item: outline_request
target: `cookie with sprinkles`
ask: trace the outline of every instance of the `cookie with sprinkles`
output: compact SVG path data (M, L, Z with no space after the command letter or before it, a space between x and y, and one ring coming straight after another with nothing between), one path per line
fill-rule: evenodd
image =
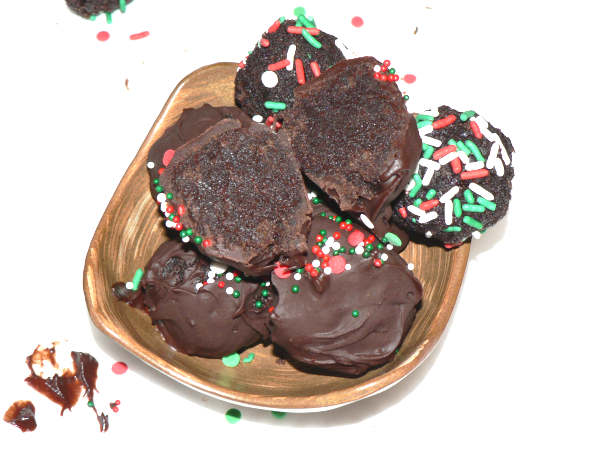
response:
M415 318L416 308L422 297L422 286L389 242L380 242L365 228L348 217L320 203L315 207L309 238L312 259L303 268L277 268L270 277L278 295L278 301L266 324L273 342L284 350L289 357L302 368L350 376L357 376L392 359Z
M411 181L395 204L395 221L401 226L417 234L444 244L449 248L460 244L471 237L477 238L506 214L511 196L512 179L514 172L512 161L514 149L510 139L474 111L460 112L447 106L441 106L416 116L422 141L422 154Z
M235 81L235 100L237 105L256 121L271 125L279 116L279 112L292 106L294 99L293 91L297 86L302 85L319 76L324 71L338 62L345 59L344 54L349 51L336 37L328 34L317 28L312 18L307 17L303 8L298 8L294 11L298 15L296 20L277 19L262 36L256 46L240 64Z
M260 288L259 283L250 281L244 278L237 272L221 264L212 262L201 254L192 245L170 240L161 245L148 262L137 290L152 320L169 344L183 353L210 358L220 358L257 343L260 338L259 334L246 324L239 315L244 298Z
M247 275L255 276L269 273L278 261L287 264L303 263L306 250L306 234L309 229L311 211L299 166L290 149L289 140L285 132L275 133L264 125L255 123L246 128L236 119L223 119L204 133L179 147L169 165L156 181L154 188L156 198L166 218L166 226L179 231L182 241L193 241L200 251L212 259L234 267Z
M285 113L285 127L291 137L292 148L299 161L304 174L335 201L343 211L351 212L358 216L368 228L372 228L378 214L402 192L415 168L421 152L421 143L415 120L406 110L403 97L395 82L386 75L381 73L383 67L389 66L389 62L381 63L370 56L341 61L312 82L296 88L294 107Z
M107 20L110 20L110 14L118 9L124 13L127 6L133 0L66 0L67 5L72 11L81 16L88 19L95 19L95 17L101 14L107 14Z
M178 148L186 142L202 134L210 127L225 118L230 118L239 120L243 126L249 126L252 122L248 116L237 107L214 107L208 104L205 104L198 108L186 108L175 123L166 129L163 135L157 139L148 152L147 165L150 174L151 184L151 188L153 186L152 181L158 178L170 162Z

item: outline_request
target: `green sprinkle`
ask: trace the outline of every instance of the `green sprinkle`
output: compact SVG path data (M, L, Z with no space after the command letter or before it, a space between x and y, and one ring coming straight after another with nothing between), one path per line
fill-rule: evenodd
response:
M461 227L459 226L449 226L442 231L447 232L457 232L461 231Z
M303 268L299 268L296 270L297 271L295 272L300 274L304 273L305 269Z
M378 243L376 247L377 247L378 250L383 250L384 246L382 243Z
M337 216L336 215L335 222L337 223L341 223L343 219L341 218L343 217Z
M348 219L345 220L345 223L348 224L352 224L352 220L348 218Z
M422 144L423 156L426 159L430 159L434 152L434 147L424 143Z
M292 293L298 293L300 289L298 285L292 285L291 289Z
M484 206L480 205L470 204L463 204L462 207L463 211L470 212L474 212L481 213L485 211L485 210Z
M155 188L156 192L160 193L163 192L163 187L159 185L158 184Z
M327 235L327 231L325 229L321 229L319 232L320 235L325 237Z
M285 412L275 411L271 411L272 416L278 419L283 419L286 415L286 413Z
M475 202L474 196L471 190L470 189L466 189L464 193L464 197L467 202L471 204L474 204Z
M416 223L417 222L416 218L411 218L412 223Z
M370 252L371 251L372 251L374 247L373 246L373 245L369 243L369 245L368 243L365 247L366 250Z
M243 363L249 363L253 361L255 356L255 354L253 353L249 353L248 356L243 359Z
M346 248L343 246L341 246L339 250L340 253L344 253L346 252Z
M262 301L258 300L256 301L254 306L258 309L262 308L263 304Z
M453 145L456 146L457 144L457 142L453 139L449 139L448 142L449 145Z
M302 35L309 44L318 49L322 48L322 44L316 39L304 28L302 30Z
M132 290L137 291L142 278L144 273L143 269L139 268L138 268L135 273L132 280L133 287L132 285Z
M266 286L266 282L264 281L260 283L261 288L262 287L265 287Z
M94 405L93 400L92 402L91 400L87 402L87 406L90 407L94 407Z
M192 228L188 228L186 231L186 235L188 236L192 236L193 234L193 230Z
M418 173L414 173L416 174L413 174L413 179L415 182L415 186L410 190L409 195L410 198L414 198L422 186L422 180Z
M476 201L481 205L482 205L486 208L492 211L495 211L496 209L496 203L483 198L483 197L478 196Z
M239 298L241 294L240 293L238 290L235 290L232 295L235 298Z
M334 250L333 252L333 256L338 256L340 252L338 251L340 250Z
M417 128L422 128L426 126L430 125L433 123L430 121L421 121L417 122Z
M359 317L359 311L357 310L353 310L352 312L352 316L355 318Z
M119 6L121 13L125 13L126 12L126 8L127 4L126 5L126 0L119 0Z
M426 199L429 200L430 200L434 198L436 194L436 190L434 189L430 189L426 194Z
M167 193L166 196L168 200L169 198L169 200L173 198L173 194L171 193Z
M470 140L465 140L465 145L471 150L475 157L478 161L485 161L485 159L481 153L477 145Z
M322 248L324 246L324 242L322 240L321 242L317 242L317 245Z
M321 202L321 200L317 197L316 197L312 199L312 203L316 205L320 204Z
M201 244L203 240L201 236L195 236L194 239L194 243L197 244Z
M423 200L419 198L420 199L415 200L414 205L414 206L419 207L421 204Z
M465 121L466 121L472 117L476 114L475 111L469 110L470 111L466 111L460 114L460 120L464 122Z
M463 222L468 225L479 230L481 230L483 227L482 223L474 219L469 216L464 216L463 218Z
M106 12L105 14L106 16L106 20L107 24L112 24L112 16L110 12Z
M270 292L266 289L263 289L261 292L262 297L268 297L269 293Z
M168 219L172 221L174 219L175 215L175 213L174 215L173 213L169 215L168 218Z
M185 230L181 230L179 234L181 238L183 238L187 236L186 232Z
M97 16L95 15L91 15L89 18L90 21L95 21Z
M384 237L391 245L398 247L402 246L403 243L399 236L391 232L387 232Z
M368 251L364 251L362 255L363 258L366 259L370 257L371 255L372 254Z
M280 23L281 23L285 22L286 18L283 16L282 15L279 19Z
M395 68L391 68L387 71L391 74L395 74L396 72Z
M298 16L302 16L306 14L305 8L301 6L299 6L294 9L294 15L298 17Z
M233 424L238 423L241 418L242 414L241 413L238 409L232 408L225 413L226 420L231 424Z
M313 23L311 23L304 15L300 15L299 14L298 19L303 27L311 28L313 27Z
M236 276L234 279L236 283L240 283L242 280L243 279L239 276Z
M406 101L410 100L409 99L409 96L408 95L404 95L403 99Z
M418 114L416 117L416 119L417 121L424 120L433 122L434 118L435 120L434 116L422 114Z
M240 357L239 353L235 353L228 355L221 358L222 359L222 363L227 367L233 367L231 368L238 366L240 362Z
M282 102L266 101L264 104L265 108L268 109L285 110L286 108L286 103Z
M457 146L459 150L463 151L465 154L469 155L471 154L471 150L461 141L457 141L455 145Z
M462 209L460 200L459 200L456 198L454 198L453 201L453 205L454 215L458 218L460 218L462 215Z
M326 212L325 213L324 211L320 213L321 218L322 217L325 217L327 215Z
M355 253L355 248L353 247L349 249L349 254L354 255Z
M154 185L158 185L159 184L159 180L160 179L157 178L153 179L153 183Z

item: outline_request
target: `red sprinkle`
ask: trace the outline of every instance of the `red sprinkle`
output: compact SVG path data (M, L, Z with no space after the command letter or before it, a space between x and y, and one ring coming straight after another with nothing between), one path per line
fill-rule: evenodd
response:
M452 114L444 118L437 120L432 123L433 129L437 130L445 127L451 124L456 121L456 116Z
M353 225L351 224L347 224L346 227L346 231L351 232L353 228Z
M181 231L183 230L183 226L182 223L178 222L180 223L176 223L175 228L177 231Z
M352 25L356 27L362 27L364 23L363 19L359 16L354 16L351 20Z
M219 288L224 288L225 286L225 282L223 281L219 281L217 285L218 285Z
M292 274L288 266L282 265L278 262L276 267L273 271L278 278L283 279L289 278Z
M434 152L432 156L434 160L438 160L452 152L456 151L457 146L453 145L450 145L443 147Z
M292 26L288 26L287 31L288 33L293 34L301 34L303 29L306 29L310 35L315 36L319 34L320 30L316 28L309 28Z
M115 362L112 366L112 372L118 375L124 374L128 369L128 365L124 362Z
M148 31L144 31L142 32L130 35L130 40L138 40L146 37L149 36L150 33Z
M333 235L334 239L339 240L341 237L341 233L340 233L336 231L336 232L333 233Z
M460 174L461 180L467 180L486 177L490 174L488 169L478 169L480 170L469 171L463 172Z
M323 251L322 250L319 250L318 254L317 252L317 256L320 258L323 258L325 255Z
M344 257L340 255L337 255L332 257L329 263L329 266L334 274L339 274L344 272L345 270L346 261Z
M433 200L428 200L421 203L419 207L421 209L425 211L428 211L435 207L439 205L440 203L438 199L431 199Z
M311 263L307 263L305 266L305 270L308 272L311 272L314 268Z
M119 408L116 406L115 405L112 409L112 411L116 413L119 412Z
M482 139L483 136L478 125L475 121L471 120L470 121L470 126L472 131L474 135L477 139Z
M407 83L407 84L411 84L415 82L416 80L416 76L412 74L407 74L403 76L403 81Z
M240 63L238 63L238 67L242 69L245 68L245 65L243 61L240 61Z
M462 170L462 166L460 158L454 158L450 163L453 173L457 174L461 172Z
M180 217L178 216L174 216L172 220L173 222L178 223L180 222Z
M268 309L268 312L271 313L274 311L274 306L270 306Z
M168 205L166 208L166 212L169 214L173 213L174 211L174 207L172 205Z
M375 236L374 235L370 235L366 240L367 243L373 243L375 239Z
M383 61L383 66L386 70L391 64L391 61L386 59L386 60Z
M330 260L330 256L326 254L322 257L323 262L329 262Z
M310 67L314 76L317 77L319 77L321 73L320 70L320 68L317 62L316 61L312 61L310 64Z
M279 121L275 123L275 130L279 130L282 126L282 123Z
M166 168L162 167L158 169L158 174L161 175L164 171L165 169Z
M346 228L347 230L347 225L346 223L342 221L339 226L340 228L345 230Z
M318 234L315 239L318 243L319 242L323 241L323 236L320 234Z
M363 232L359 230L353 230L355 231L351 232L347 239L349 244L353 247L357 246L359 243L363 241L365 237Z
M290 64L290 61L286 59L273 63L268 65L268 70L272 71L276 71L282 69L286 67Z
M206 248L210 247L212 245L212 241L209 239L205 239L202 243L203 247Z
M268 126L272 125L274 121L274 117L272 116L268 116L265 122L265 125Z
M378 259L374 259L373 263L375 267L377 267L378 268L382 266L382 262L381 260L377 258Z
M162 160L164 166L167 167L171 161L175 153L175 150L171 149L169 149L164 152Z
M178 215L180 216L185 214L186 210L185 206L183 205L179 205L177 211Z
M261 38L260 43L262 47L269 47L270 43L270 41L269 40L265 38Z
M407 211L405 207L402 207L398 209L398 211L402 218L407 218Z
M269 33L273 33L276 32L279 28L281 23L279 20L277 20L268 28L267 32Z
M302 62L301 59L297 58L295 60L295 67L297 80L298 84L303 85L306 81L304 71L304 67Z
M108 40L110 36L110 34L106 31L101 31L97 33L97 39L102 42L104 42Z
M318 254L321 250L319 246L318 245L314 245L311 249L312 253L314 254Z
M315 269L313 269L310 273L311 276L313 277L317 277L319 272Z

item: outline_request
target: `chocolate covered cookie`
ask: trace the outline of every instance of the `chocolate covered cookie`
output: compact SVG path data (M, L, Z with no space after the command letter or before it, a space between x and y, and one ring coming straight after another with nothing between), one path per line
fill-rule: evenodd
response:
M460 112L447 106L443 106L416 116L422 141L422 154L412 180L395 204L395 220L401 227L450 247L460 244L472 236L477 237L506 214L511 196L512 179L514 175L512 160L514 149L509 138L474 111Z
M240 65L235 81L235 101L238 106L256 121L271 124L280 111L290 108L294 101L293 89L308 82L336 63L345 59L342 51L348 51L335 37L320 30L304 14L304 10L297 10L298 20L277 19L263 35L258 44Z
M278 294L278 300L266 323L272 341L283 349L291 359L305 368L345 375L357 376L392 359L396 350L412 324L423 292L420 283L407 268L407 263L394 252L392 245L379 242L366 229L320 204L315 209L309 239L313 259L303 267L296 269L279 268L272 275L272 282Z
M306 249L306 234L309 228L311 210L297 161L292 154L286 134L273 132L264 125L254 123L245 129L238 120L223 119L200 136L179 147L175 155L155 186L156 197L167 219L166 225L179 231L183 242L193 241L202 252L213 259L234 267L248 275L268 274L278 261L288 263L296 259L303 260Z
M371 228L381 210L400 194L413 173L421 151L421 143L414 118L407 112L403 97L395 83L375 77L380 63L370 56L340 62L312 82L296 88L294 107L285 113L285 128L290 134L293 150L305 175L336 202L342 210L356 213L367 227Z
M132 0L66 0L68 7L77 14L85 18L93 18L99 14L108 13L107 15L119 9L123 12L125 12L127 4L131 3Z

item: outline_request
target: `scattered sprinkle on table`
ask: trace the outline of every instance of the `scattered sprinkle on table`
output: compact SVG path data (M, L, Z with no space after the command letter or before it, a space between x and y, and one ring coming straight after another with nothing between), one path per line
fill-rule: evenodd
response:
M286 412L276 411L271 411L272 416L278 419L282 419L286 416Z
M225 366L230 367L235 367L239 365L240 361L240 357L239 353L235 353L222 357L222 362Z
M97 33L97 39L102 42L106 41L109 39L110 35L107 31L101 31Z
M252 362L255 356L255 354L253 353L249 353L243 360L244 363L248 363Z
M130 40L137 40L142 39L150 35L149 31L143 31L143 32L132 34L129 36Z
M407 74L403 76L403 81L409 84L414 83L416 80L416 76L412 74Z
M128 369L128 365L124 362L115 362L112 367L113 374L114 373L118 375L124 374Z
M354 16L351 20L352 25L356 27L362 27L364 23L363 19L359 16Z
M226 420L230 423L233 424L237 423L241 418L242 414L241 413L238 409L232 408L225 413Z

